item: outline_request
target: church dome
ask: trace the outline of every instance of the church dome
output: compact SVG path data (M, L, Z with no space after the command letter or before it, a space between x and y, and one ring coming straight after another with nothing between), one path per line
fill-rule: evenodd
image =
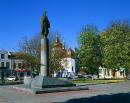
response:
M62 49L65 50L65 44L66 43L62 42Z
M54 39L54 47L58 47L60 45L60 41L58 36L56 34L56 37Z
M71 57L71 59L74 55L74 52L70 47L67 52L67 57Z

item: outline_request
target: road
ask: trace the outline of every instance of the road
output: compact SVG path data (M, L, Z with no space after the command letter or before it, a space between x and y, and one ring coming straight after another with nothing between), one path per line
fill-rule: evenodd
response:
M31 93L15 89L10 86L0 86L0 103L130 103L130 81L127 82L110 84L106 84L90 85L89 86L90 89L88 90L75 91L61 92L55 93L37 94L31 94Z

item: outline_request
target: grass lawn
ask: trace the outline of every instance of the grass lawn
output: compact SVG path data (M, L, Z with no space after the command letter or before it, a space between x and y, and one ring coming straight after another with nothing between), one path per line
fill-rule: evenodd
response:
M114 83L124 82L128 80L119 80L115 79L109 80L98 80L84 79L79 79L77 80L72 80L73 83L84 83L97 84L101 84Z

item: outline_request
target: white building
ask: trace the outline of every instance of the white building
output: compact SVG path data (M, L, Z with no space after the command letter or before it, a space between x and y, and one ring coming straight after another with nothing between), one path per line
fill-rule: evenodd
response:
M23 60L21 59L17 59L13 58L14 53L12 52L8 52L4 50L0 50L0 67L5 67L10 70L22 69Z
M77 63L76 60L78 60L74 58L74 52L70 47L67 51L65 48L65 47L64 43L60 43L60 41L57 35L54 40L54 46L53 50L57 49L61 49L65 51L66 55L66 57L62 59L61 64L62 65L64 69L62 71L58 71L60 72L54 74L54 76L55 78L57 74L58 77L70 77L76 74L77 72L77 68L76 67Z
M99 67L99 78L102 79L106 78L109 79L109 78L113 78L112 73L112 71L107 69L103 67Z
M12 62L10 58L9 59L10 52L8 52L4 50L0 50L0 67L6 67L8 69L12 69Z
M73 58L73 53L74 53L72 49L70 47L67 52L67 54L66 58L63 58L62 63L63 68L64 66L64 70L62 76L63 77L70 77L76 74L77 70L76 72L76 60L77 59Z
M99 78L102 79L107 78L105 79L114 78L125 78L126 77L125 73L125 69L123 68L121 68L115 72L115 76L113 78L112 71L113 70L102 67L99 67Z

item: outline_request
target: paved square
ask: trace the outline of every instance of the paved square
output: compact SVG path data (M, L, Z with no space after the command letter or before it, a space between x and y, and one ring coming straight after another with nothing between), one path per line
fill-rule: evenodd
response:
M10 86L0 86L0 103L118 103L130 103L130 81L127 82L126 82L115 84L105 84L93 85L89 85L90 90L73 91L63 92L54 93L36 94L32 94L28 92L26 92L19 90L14 89Z

